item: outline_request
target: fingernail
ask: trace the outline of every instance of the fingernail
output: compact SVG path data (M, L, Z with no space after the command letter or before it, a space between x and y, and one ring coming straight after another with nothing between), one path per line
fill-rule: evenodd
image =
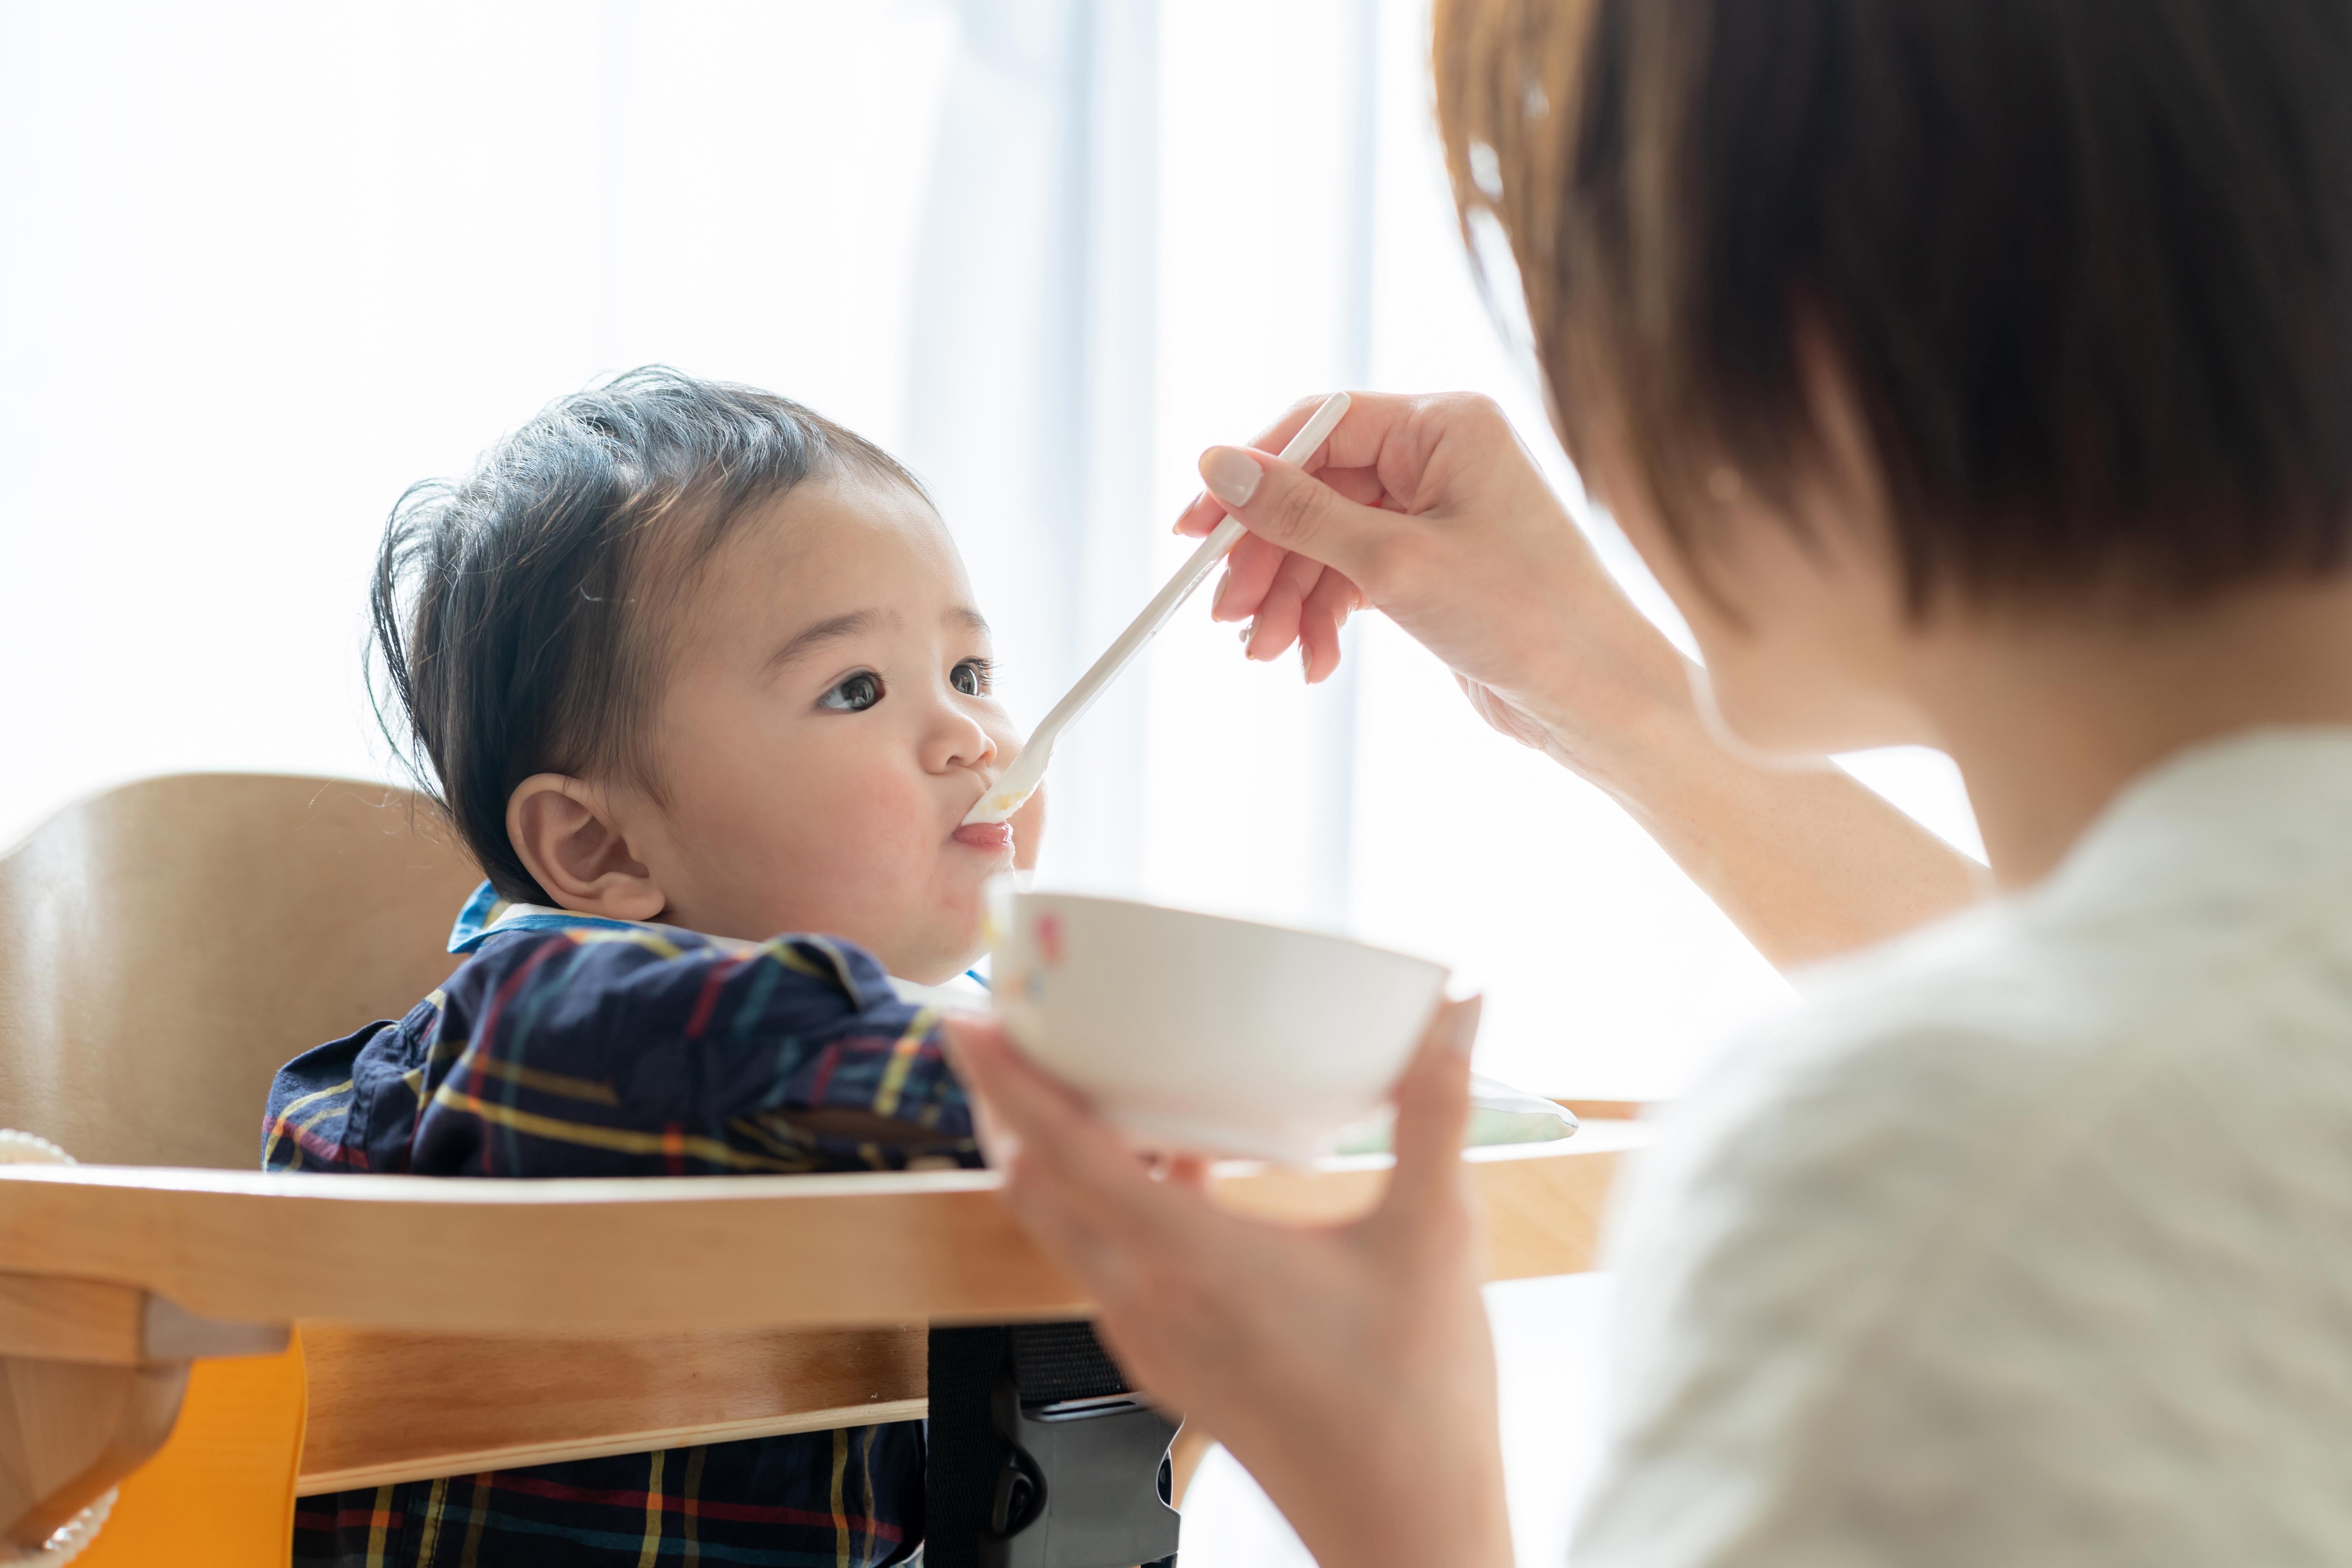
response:
M1438 1033L1441 1044L1465 1059L1472 1056L1476 1040L1483 1007L1483 995L1475 995L1462 1001L1447 1005L1438 1025Z
M1222 574L1213 597L1210 608L1211 619L1214 621L1221 618L1221 613L1224 600L1233 584L1233 574L1230 570Z
M1250 456L1239 448L1219 447L1208 449L1200 459L1200 469L1210 493L1228 508L1246 505L1262 481L1263 470Z
M1180 535L1183 534L1183 521L1205 497L1206 491L1197 493L1181 510L1176 521L1171 526L1171 532Z

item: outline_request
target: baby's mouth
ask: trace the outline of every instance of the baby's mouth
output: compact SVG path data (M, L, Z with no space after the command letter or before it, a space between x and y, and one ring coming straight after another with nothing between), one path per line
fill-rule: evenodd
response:
M988 824L966 824L956 828L951 837L958 843L980 849L1009 849L1013 845L1013 829L1009 822Z

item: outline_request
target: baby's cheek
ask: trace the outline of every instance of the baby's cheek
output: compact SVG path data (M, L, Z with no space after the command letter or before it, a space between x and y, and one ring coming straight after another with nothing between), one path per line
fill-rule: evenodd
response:
M893 883L909 890L928 884L944 858L948 847L937 803L908 781L886 776L871 780L845 804L838 826L839 850L865 868L869 880Z

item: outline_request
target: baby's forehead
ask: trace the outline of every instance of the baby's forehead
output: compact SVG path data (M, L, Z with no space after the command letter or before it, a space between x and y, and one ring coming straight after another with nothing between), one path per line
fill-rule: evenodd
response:
M929 620L960 608L973 609L971 586L954 542L940 514L919 492L895 479L850 472L814 477L784 493L749 508L702 564L683 596L683 620L715 632L743 622L761 629L797 615L814 618L856 610L877 610L892 620L908 615Z
M787 555L872 554L877 542L900 541L955 556L951 537L938 511L921 492L898 479L846 468L813 476L787 490L748 507L738 534Z
M745 554L794 585L822 592L840 578L878 587L898 583L908 592L968 592L961 558L943 521L925 498L903 485L850 475L806 482L757 510L740 531Z

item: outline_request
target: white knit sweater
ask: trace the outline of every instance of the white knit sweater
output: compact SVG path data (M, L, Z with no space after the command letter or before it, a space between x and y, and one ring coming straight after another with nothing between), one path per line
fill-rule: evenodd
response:
M2194 751L2135 782L2039 888L1801 980L1808 1009L1730 1056L1631 1184L1618 1219L1624 1268L1610 1457L1577 1536L1577 1567L2352 1563L2352 731L2263 732Z

